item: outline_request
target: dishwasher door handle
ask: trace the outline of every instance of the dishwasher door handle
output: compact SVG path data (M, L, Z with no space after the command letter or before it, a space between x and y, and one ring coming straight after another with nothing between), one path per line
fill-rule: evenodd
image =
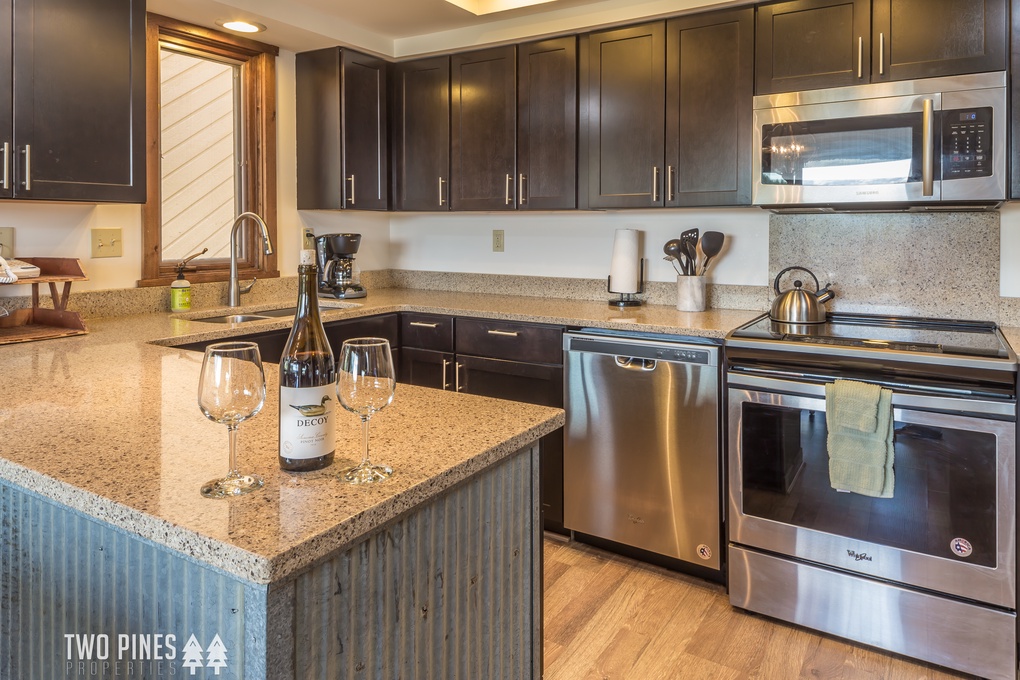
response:
M618 367L629 370L644 371L654 371L657 364L657 360L620 356L615 356L615 362Z

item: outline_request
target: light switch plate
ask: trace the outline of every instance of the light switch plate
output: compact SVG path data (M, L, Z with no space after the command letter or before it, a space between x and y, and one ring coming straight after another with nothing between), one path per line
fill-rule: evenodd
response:
M15 229L12 227L1 227L0 232L0 257L7 258L14 258L14 239Z
M91 258L122 257L122 229L91 229Z

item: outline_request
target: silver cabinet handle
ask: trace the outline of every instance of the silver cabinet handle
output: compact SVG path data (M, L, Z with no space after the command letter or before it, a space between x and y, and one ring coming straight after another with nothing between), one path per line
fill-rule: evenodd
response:
M658 202L659 198L658 192L658 188L659 170L657 166L653 166L652 171L652 199L651 199L653 203Z
M858 52L857 75L858 79L861 79L863 76L863 37L859 35L858 44Z
M429 323L425 322L412 321L408 325L415 327L429 328L433 329L438 328L439 324L438 322Z
M455 391L462 391L462 387L460 379L460 370L463 365L459 362L455 362Z
M348 179L350 183L350 196L349 201L352 206L355 205L355 177L352 173L352 175L346 179Z
M525 188L526 176L523 172L519 176L519 185L518 200L520 204L524 204L527 202L527 198Z
M2 184L0 187L5 190L9 189L9 160L10 144L7 142L3 142L3 163Z
M439 197L439 205L442 206L444 205L444 194L443 190L444 180L441 175L438 179Z
M880 32L879 67L879 75L884 75L884 33Z
M488 330L487 333L491 335L501 336L508 337L518 337L518 332L511 331L495 330Z
M924 99L922 117L922 136L923 140L922 159L922 174L923 196L933 196L934 164L934 137L933 114L933 99Z
M444 357L442 360L442 389L444 390L448 389L449 385L447 378L447 369L451 362Z
M510 205L511 201L511 188L513 180L511 174L505 174L505 205Z
M667 201L674 201L674 167L670 165L667 166L666 191Z
M25 156L25 177L23 183L26 192L31 190L31 144L26 144L23 152Z

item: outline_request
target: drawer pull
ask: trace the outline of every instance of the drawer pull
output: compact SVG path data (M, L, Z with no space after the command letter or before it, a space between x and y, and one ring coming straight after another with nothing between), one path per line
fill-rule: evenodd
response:
M426 322L421 322L413 321L409 323L409 325L415 327L429 328L434 329L439 327L439 323L437 322L430 323Z
M513 331L493 330L488 330L487 333L491 335L503 336L508 337L516 337L519 335L518 332Z

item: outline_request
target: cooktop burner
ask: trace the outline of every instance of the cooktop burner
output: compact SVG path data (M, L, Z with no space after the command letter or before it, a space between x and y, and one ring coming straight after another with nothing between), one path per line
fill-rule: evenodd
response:
M767 342L771 341L874 350L886 350L971 357L983 357L1016 360L993 322L963 321L918 317L896 317L842 313L830 313L825 324L790 324L773 322L767 313L730 333L728 337Z

